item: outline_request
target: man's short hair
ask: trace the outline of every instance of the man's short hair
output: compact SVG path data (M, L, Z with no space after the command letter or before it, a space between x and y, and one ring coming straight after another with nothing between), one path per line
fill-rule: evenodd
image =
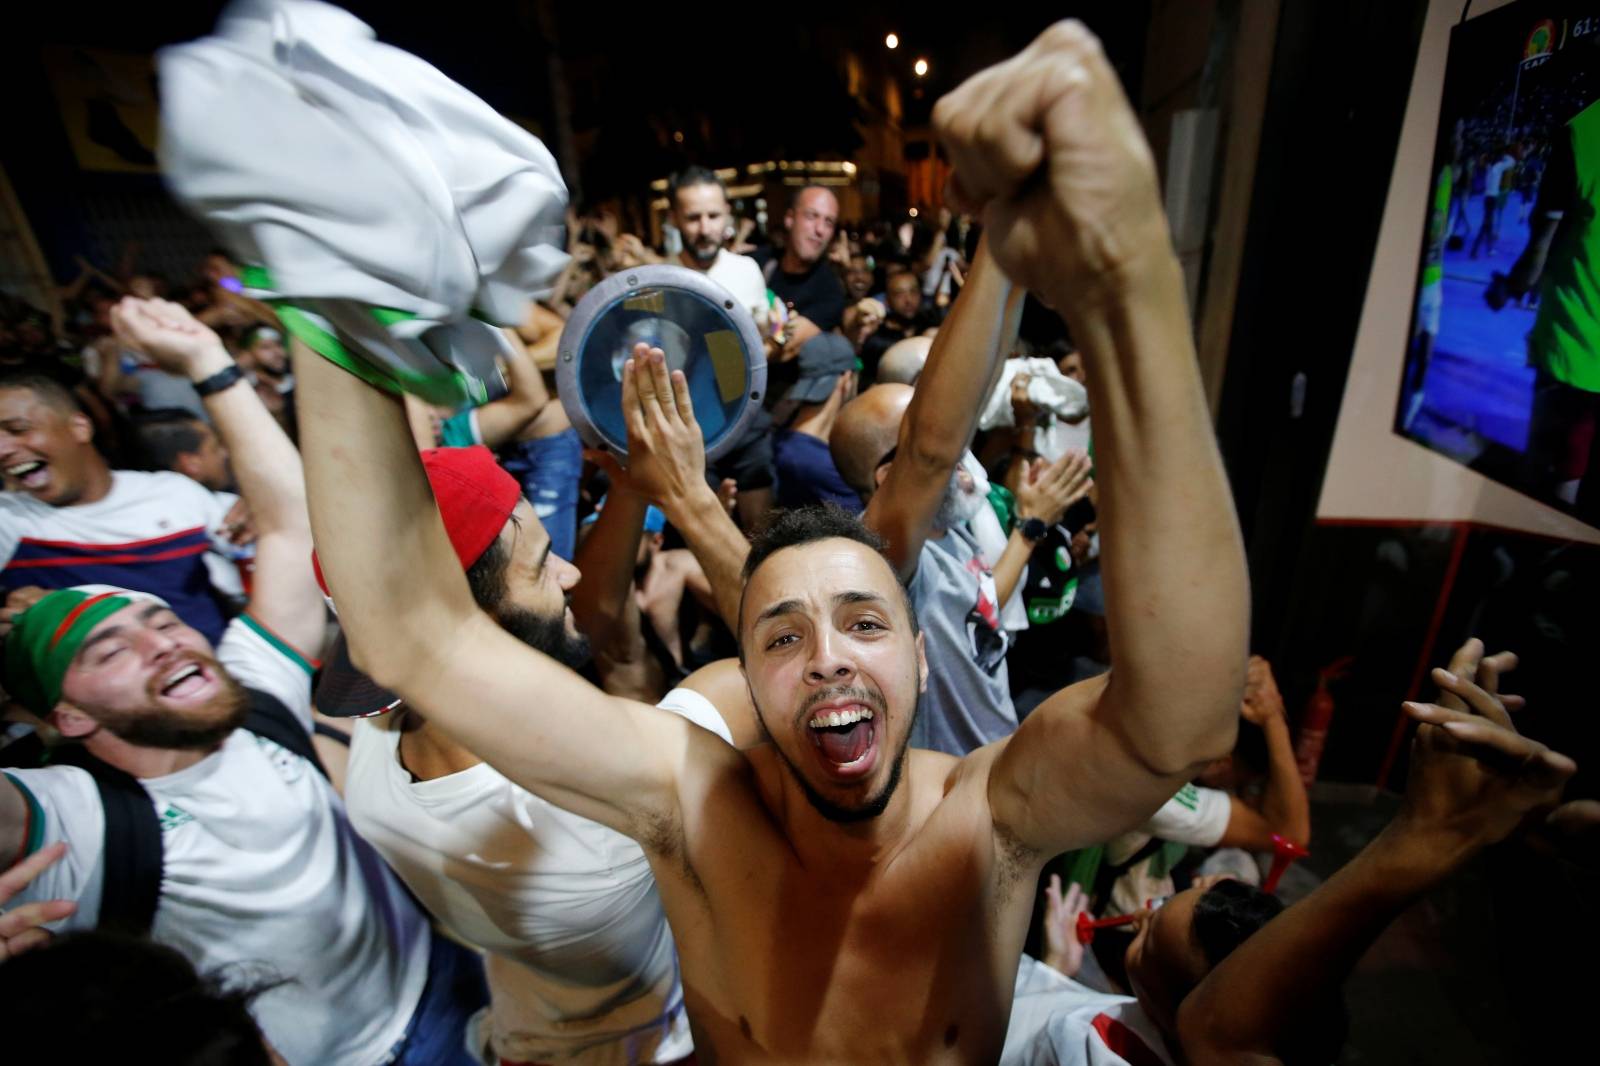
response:
M40 402L64 415L82 414L80 406L70 390L57 380L39 372L27 370L0 370L0 389L29 390Z
M1193 918L1195 936L1210 967L1216 967L1243 942L1284 909L1282 902L1275 896L1243 882L1229 879L1221 881L1202 894L1196 903Z
M849 540L867 547L886 559L886 541L857 518L835 504L825 503L772 512L757 530L742 569L742 581L746 591L753 575L771 556L782 550L836 538ZM905 586L897 581L911 623L913 637L920 631L915 609ZM742 631L744 596L742 590L738 622ZM740 646L740 660L744 661L744 649Z
M1284 910L1284 905L1276 896L1243 882L1231 879L1220 881L1202 894L1196 903L1192 919L1194 936L1212 970L1247 939ZM1335 995L1314 1008L1282 1050L1285 1064L1324 1063L1336 1060L1347 1036L1348 1018L1341 996Z
M0 998L17 1019L28 1019L29 1024L7 1028L8 1061L99 1061L113 1059L126 1047L144 1048L153 1061L176 1066L264 1066L271 1061L249 1007L256 998L287 982L283 978L245 971L201 973L176 949L144 939L103 931L81 931L56 938L48 948L20 955L0 966Z
M721 189L726 199L728 190L724 181L713 171L703 166L691 165L676 173L669 179L669 202L674 210L678 208L677 194L680 189L705 184L714 185Z
M203 444L202 421L190 411L180 408L164 408L141 413L135 417L134 424L138 439L150 469L175 471L179 455L197 453Z

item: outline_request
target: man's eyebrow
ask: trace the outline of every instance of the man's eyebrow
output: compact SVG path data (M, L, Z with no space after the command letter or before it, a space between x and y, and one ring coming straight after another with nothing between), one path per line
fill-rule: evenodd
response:
M803 609L803 605L799 599L789 599L773 605L764 610L757 618L754 624L758 625L767 620L780 615L797 612Z
M95 646L123 634L127 627L119 623L103 630L86 639L75 654L74 659L80 658ZM169 605L158 603L150 603L138 612L138 621L143 622L164 611L172 611Z
M121 635L125 630L125 626L118 624L109 627L90 637L80 646L74 658L81 659L92 648L97 645Z
M833 600L836 605L846 605L866 603L887 604L889 600L884 596L874 592L862 590L847 590L834 595Z

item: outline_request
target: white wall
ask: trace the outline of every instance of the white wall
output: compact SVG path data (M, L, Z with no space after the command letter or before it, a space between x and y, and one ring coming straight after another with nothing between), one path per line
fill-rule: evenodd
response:
M1317 513L1319 519L1356 519L1477 522L1600 545L1600 532L1392 432L1400 385L1430 186L1430 175L1451 29L1462 13L1460 0L1432 0L1428 11L1347 384ZM1478 0L1471 6L1474 17L1501 6L1510 0Z

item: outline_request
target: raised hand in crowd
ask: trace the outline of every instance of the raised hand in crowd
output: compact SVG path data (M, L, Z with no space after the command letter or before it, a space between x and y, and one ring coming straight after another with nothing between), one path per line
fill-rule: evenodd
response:
M1087 496L1094 484L1091 474L1093 463L1087 453L1080 449L1067 449L1056 460L1035 459L1028 467L1016 494L1019 519L1040 518L1049 526L1060 522L1068 509Z
M823 331L815 322L803 315L792 314L785 327L782 339L782 346L777 355L777 361L786 362L797 358L804 345Z
M1544 822L1556 811L1565 784L1577 768L1571 759L1517 732L1498 689L1499 675L1515 664L1508 652L1486 657L1476 638L1457 651L1449 669L1432 673L1441 693L1436 703L1405 703L1405 711L1419 723L1412 746L1411 767L1399 812L1378 837L1313 893L1263 926L1205 977L1178 1009L1178 1029L1186 1058L1193 1065L1293 1059L1298 1041L1374 939L1401 911L1483 849L1504 840L1524 824Z
M1076 926L1079 916L1088 911L1090 900L1082 887L1075 882L1069 882L1064 894L1060 875L1051 873L1045 892L1046 907L1043 922L1045 949L1041 961L1069 977L1075 977L1083 963L1084 946L1077 938Z
M992 568L1000 603L1006 603L1020 582L1027 563L1042 534L1028 524L1030 519L1039 519L1046 528L1058 525L1073 505L1087 496L1094 484L1090 474L1093 464L1086 452L1070 448L1053 461L1035 459L1024 467L1016 492L1016 521L1005 549Z
M66 854L68 845L64 842L57 842L21 860L0 874L0 963L48 943L52 935L44 926L49 923L64 920L76 912L77 904L70 900L39 901L8 909L5 904L23 891L32 880ZM9 795L12 790L3 790Z
M623 484L659 505L670 522L680 530L710 582L723 620L735 627L742 584L740 569L749 547L725 507L726 487L721 494L707 483L704 440L694 412L686 376L679 370L668 372L663 351L640 344L623 368L622 401L629 442L626 470L610 453L592 452L587 456Z
M845 309L842 327L843 334L859 352L866 340L875 333L886 317L882 306L876 299L868 297L857 302Z
M229 454L242 499L249 504L251 528L256 539L256 578L251 591L250 613L291 645L316 657L325 638L325 602L309 565L312 546L303 469L298 451L239 370L217 334L179 304L163 300L126 297L112 310L113 329L126 346L142 352L167 371L181 375L205 389L205 409Z
M253 544L257 538L248 501L241 497L234 504L225 515L221 532L229 542L238 546Z
M1149 146L1116 77L1097 77L1094 72L1109 66L1099 43L1081 24L1054 24L1018 55L976 75L939 101L933 114L954 167L946 198L961 211L981 216L990 250L1009 278L1052 305L1096 305L1155 274L1170 271L1171 243ZM1046 181L1031 180L1043 169Z
M1270 720L1286 720L1285 705L1268 662L1260 655L1251 655L1247 665L1245 686L1240 715L1247 721L1259 727L1266 728Z
M18 616L48 594L51 590L36 586L26 586L8 591L3 607L0 607L0 641L4 640L9 634Z
M215 331L197 319L181 305L162 299L141 300L129 297L119 302L112 313L117 336L123 344L145 355L168 373L198 381L206 378L235 364Z

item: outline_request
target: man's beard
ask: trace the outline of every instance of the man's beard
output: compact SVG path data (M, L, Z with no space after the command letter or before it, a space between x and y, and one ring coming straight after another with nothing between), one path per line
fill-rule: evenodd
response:
M703 264L709 264L715 260L721 248L720 242L712 241L701 242L691 241L685 245L694 259Z
M890 777L878 794L859 806L845 807L833 802L815 789L781 746L774 742L773 747L783 760L789 772L815 810L827 820L840 824L854 824L875 819L885 811L900 782L912 732L920 711L920 696L913 708L912 716L892 763ZM764 735L769 741L773 739L757 707L757 720ZM883 714L887 723L887 712L880 709L878 713Z
M208 750L216 748L244 723L251 709L245 691L213 658L203 660L208 670L218 679L223 689L200 709L183 712L153 702L141 711L101 712L95 716L101 727L125 742L139 747L180 750Z
M590 660L590 649L587 637L567 631L565 610L553 617L546 616L518 607L506 606L496 612L495 617L500 627L524 644L574 669L579 669Z

